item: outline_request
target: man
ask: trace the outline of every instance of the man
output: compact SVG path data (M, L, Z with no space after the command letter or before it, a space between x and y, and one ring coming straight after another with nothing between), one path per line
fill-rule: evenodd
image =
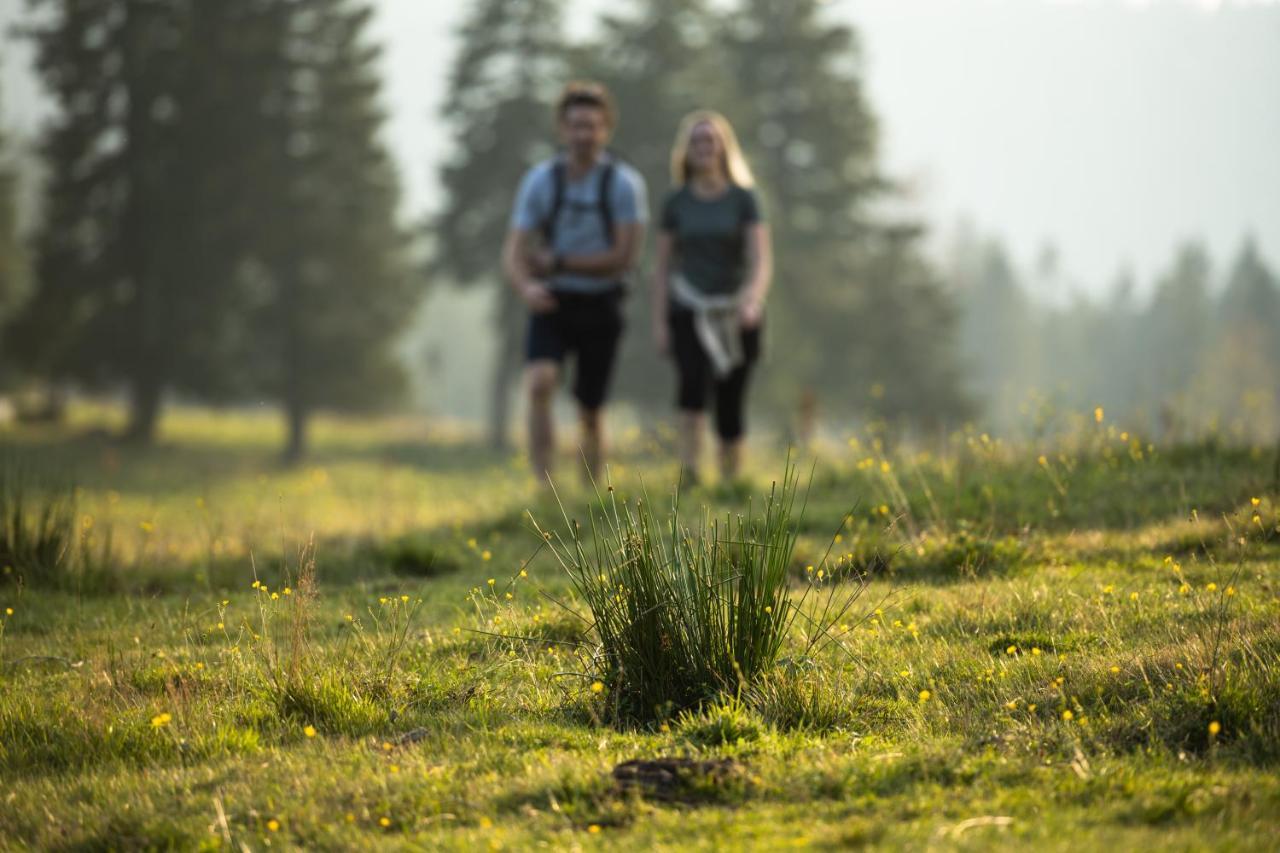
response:
M503 252L503 268L510 285L529 308L525 378L528 396L528 427L531 464L535 475L546 478L552 471L555 443L551 406L566 356L575 358L573 390L579 409L582 450L590 476L598 474L603 456L603 409L624 323L621 311L625 276L636 260L647 219L646 184L638 173L605 150L616 124L614 107L604 87L593 83L570 83L557 102L556 115L563 152L531 169L522 180Z

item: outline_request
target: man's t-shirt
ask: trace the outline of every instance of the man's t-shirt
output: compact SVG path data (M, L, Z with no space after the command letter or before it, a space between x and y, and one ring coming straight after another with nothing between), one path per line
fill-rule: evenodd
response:
M604 164L612 161L614 169L609 188L609 204L615 225L646 223L648 217L646 184L640 174L626 163L605 158L601 160L583 177L573 181L566 173L561 204L555 224L552 251L561 256L587 255L607 252L612 246L611 235L606 234L598 197ZM516 197L511 223L513 229L535 231L543 230L554 204L554 169L557 159L550 159L530 169L523 178ZM555 290L584 293L599 293L617 286L617 277L595 277L579 273L559 272L550 277L549 285Z
M729 295L737 292L743 285L747 270L746 227L763 220L755 193L746 188L731 184L725 192L713 199L701 199L686 185L669 193L664 203L661 222L663 230L671 235L678 270L692 286L707 295Z

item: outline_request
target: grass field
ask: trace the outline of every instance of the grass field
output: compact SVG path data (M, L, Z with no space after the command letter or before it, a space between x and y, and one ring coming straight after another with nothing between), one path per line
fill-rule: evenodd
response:
M0 612L0 848L84 849L322 847L831 847L1275 849L1280 842L1280 524L1273 449L1218 445L1156 447L1092 416L1051 445L1009 445L978 434L959 434L929 449L894 447L864 435L796 459L808 488L788 583L801 611L774 665L760 678L699 706L639 717L619 712L617 675L601 667L582 601L529 519L558 532L567 524L514 457L491 454L458 431L413 421L319 422L310 463L286 470L275 462L282 435L274 417L177 409L164 420L160 447L139 452L103 437L119 413L84 407L67 427L0 431L8 494ZM644 495L665 515L676 473L663 435L621 435L610 479L627 505ZM703 503L722 516L756 506L785 468L785 450L757 447L749 482L683 494L683 518L696 525ZM15 545L13 507L19 490L25 516L45 507L65 535L55 560ZM626 784L612 774L621 762L667 757L703 762L657 782ZM862 594L810 653L814 606L833 590ZM563 496L570 520L588 519L589 491L567 483Z

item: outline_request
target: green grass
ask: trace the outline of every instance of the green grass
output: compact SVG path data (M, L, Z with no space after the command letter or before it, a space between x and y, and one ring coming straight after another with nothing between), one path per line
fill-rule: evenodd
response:
M25 515L67 495L55 487L74 477L74 583L27 581L21 569L0 576L0 848L447 847L928 847L1123 847L1271 849L1280 826L1280 544L1272 450L1215 444L1159 448L1101 424L1047 446L1020 446L962 433L928 448L887 448L868 437L815 452L814 476L786 564L770 567L768 593L801 608L752 676L682 699L684 710L637 721L616 713L628 689L602 653L596 590L555 562L532 519L572 540L555 503L540 495L516 458L492 456L461 434L408 421L319 423L315 458L296 470L276 466L279 426L264 417L178 410L165 420L160 447L146 452L113 445L92 430L118 413L81 408L69 429L0 432L0 456L21 461ZM605 506L633 507L646 490L660 506L649 522L661 527L675 474L662 438L621 435ZM649 792L615 785L610 771L627 760L682 756L730 760L724 773ZM589 525L593 493L565 484L566 515L583 520L579 569L632 570ZM680 496L684 519L751 517L741 490L700 489ZM757 446L748 490L757 507L784 470L785 451ZM869 586L814 644L810 624L828 595L849 593L865 573ZM686 539L661 532L694 556L715 550L696 523ZM726 615L725 601L693 596L690 606ZM708 569L723 572L744 555L727 548ZM730 656L770 637L753 629ZM651 569L675 565L654 550ZM733 601L761 603L756 589Z

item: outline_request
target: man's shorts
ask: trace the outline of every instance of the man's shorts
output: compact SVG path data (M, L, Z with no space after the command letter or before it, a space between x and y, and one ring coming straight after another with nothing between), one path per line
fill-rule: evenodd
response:
M599 409L605 401L614 363L624 326L622 311L623 290L619 288L600 294L554 292L558 307L551 312L530 314L526 344L526 362L550 360L561 364L568 353L575 356L574 396L585 410Z

